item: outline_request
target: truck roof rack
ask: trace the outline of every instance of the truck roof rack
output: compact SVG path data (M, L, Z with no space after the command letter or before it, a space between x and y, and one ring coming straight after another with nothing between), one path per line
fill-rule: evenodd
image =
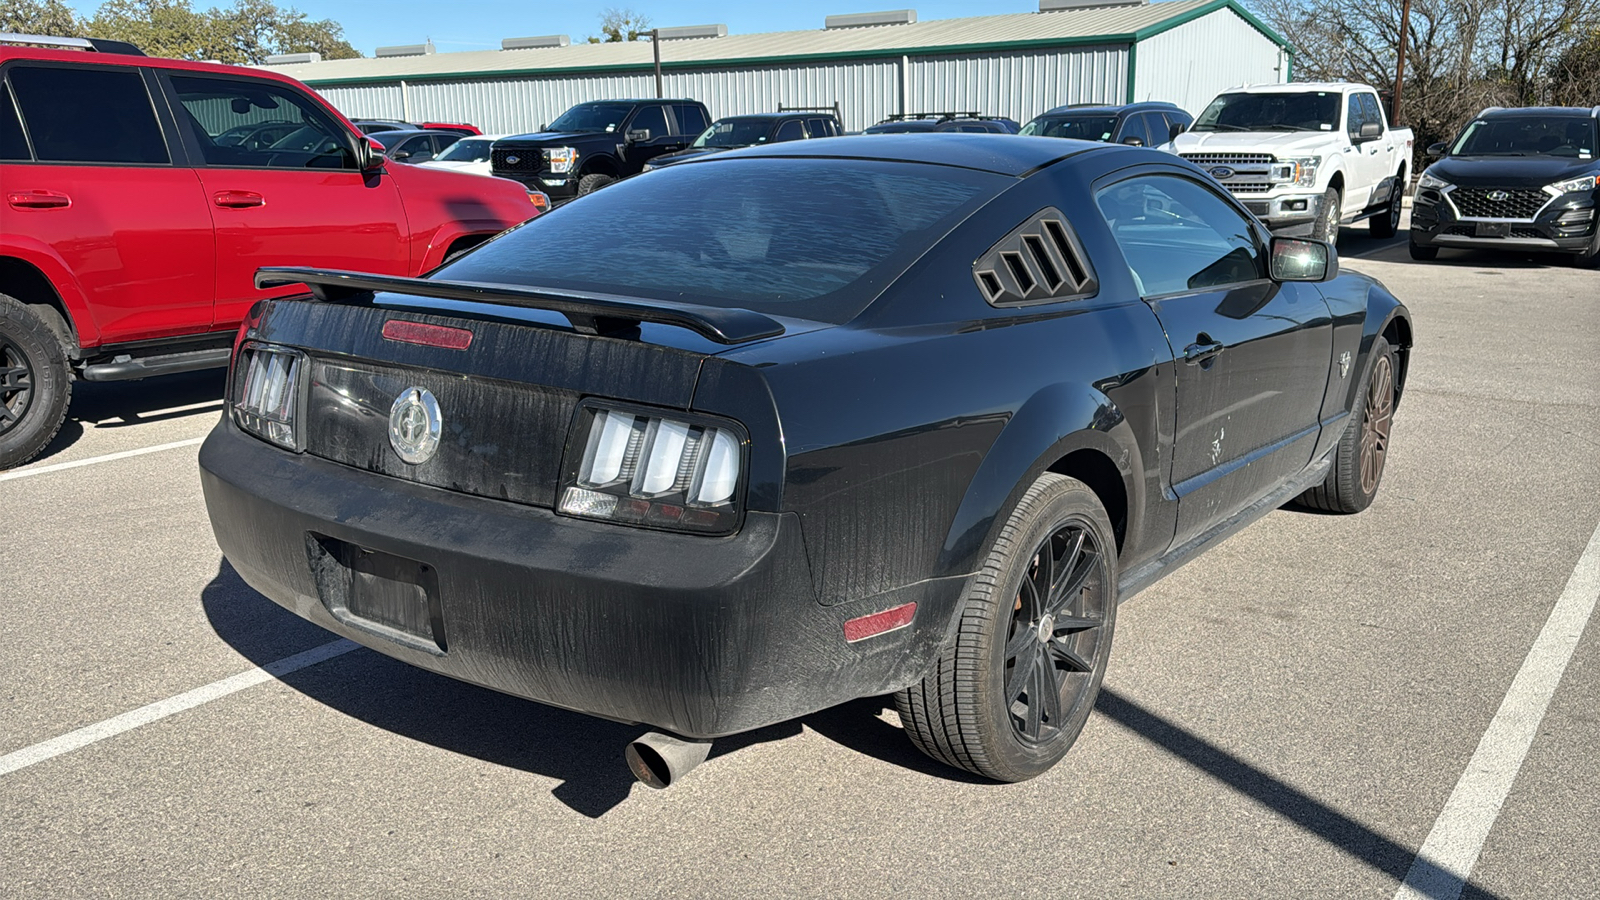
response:
M831 105L819 106L788 106L780 104L777 109L778 113L815 111L822 112L832 112L837 117L842 119L841 106L837 102Z
M891 114L885 117L884 122L895 122L900 121L933 119L948 120L960 118L984 118L978 111L935 111L933 112L903 113Z
M378 291L430 298L461 300L551 311L563 315L577 332L585 334L612 334L648 321L688 328L720 344L737 344L784 334L784 325L765 315L748 309L716 307L661 300L645 300L601 294L540 288L402 277L302 267L260 267L254 280L258 290L304 282L319 301L349 305L370 303Z
M144 52L132 43L107 39L67 37L9 33L0 33L0 44L35 46L57 49L70 49L127 55L146 56Z

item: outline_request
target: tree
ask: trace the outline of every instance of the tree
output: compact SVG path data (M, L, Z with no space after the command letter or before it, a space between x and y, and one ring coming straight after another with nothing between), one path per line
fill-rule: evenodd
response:
M651 22L650 18L629 8L607 8L600 15L602 36L589 36L586 40L590 43L607 43L644 40L649 36Z
M280 8L269 0L236 0L231 8L196 11L189 0L106 0L84 26L88 36L129 41L152 55L174 58L212 60L234 64L261 65L269 55L313 51L328 59L360 57L360 53L344 40L342 26L331 20L311 21L299 10Z
M1584 37L1600 28L1600 0L1412 0L1403 102L1404 123L1416 130L1418 147L1449 138L1484 107L1533 105L1555 101L1562 61L1568 60L1575 77L1583 78L1582 57L1571 55ZM1392 87L1396 65L1402 0L1254 0L1263 18L1296 47L1295 75L1306 80L1346 80L1366 82L1382 90ZM1595 85L1592 74L1582 86Z
M1590 107L1600 105L1600 29L1596 29L1581 42L1568 49L1557 62L1552 73L1552 93L1554 102L1563 105Z
M5 0L0 6L0 32L63 37L79 37L83 35L84 23L68 5L60 0Z

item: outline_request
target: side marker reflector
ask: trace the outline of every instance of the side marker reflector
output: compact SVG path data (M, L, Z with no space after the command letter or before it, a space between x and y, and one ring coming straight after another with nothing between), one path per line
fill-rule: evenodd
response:
M876 613L847 620L843 625L844 634L846 641L852 643L908 626L914 619L917 603L911 602Z

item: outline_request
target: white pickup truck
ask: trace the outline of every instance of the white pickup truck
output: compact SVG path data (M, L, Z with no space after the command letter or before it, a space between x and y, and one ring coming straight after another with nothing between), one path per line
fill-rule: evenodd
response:
M1291 83L1236 88L1222 93L1199 115L1190 130L1176 137L1167 148L1205 169L1276 233L1336 242L1340 225L1366 219L1375 238L1394 235L1413 154L1414 135L1409 128L1389 128L1375 89L1353 83Z

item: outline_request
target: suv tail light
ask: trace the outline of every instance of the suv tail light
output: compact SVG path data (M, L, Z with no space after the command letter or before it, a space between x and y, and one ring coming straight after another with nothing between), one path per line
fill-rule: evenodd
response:
M253 342L244 344L235 360L232 393L232 412L235 422L242 430L286 449L297 451L304 450L304 436L299 425L303 400L305 356L298 351Z
M738 528L745 435L734 423L600 406L585 406L580 413L569 448L569 462L558 506L560 513L580 517L673 530L715 534L727 534Z

